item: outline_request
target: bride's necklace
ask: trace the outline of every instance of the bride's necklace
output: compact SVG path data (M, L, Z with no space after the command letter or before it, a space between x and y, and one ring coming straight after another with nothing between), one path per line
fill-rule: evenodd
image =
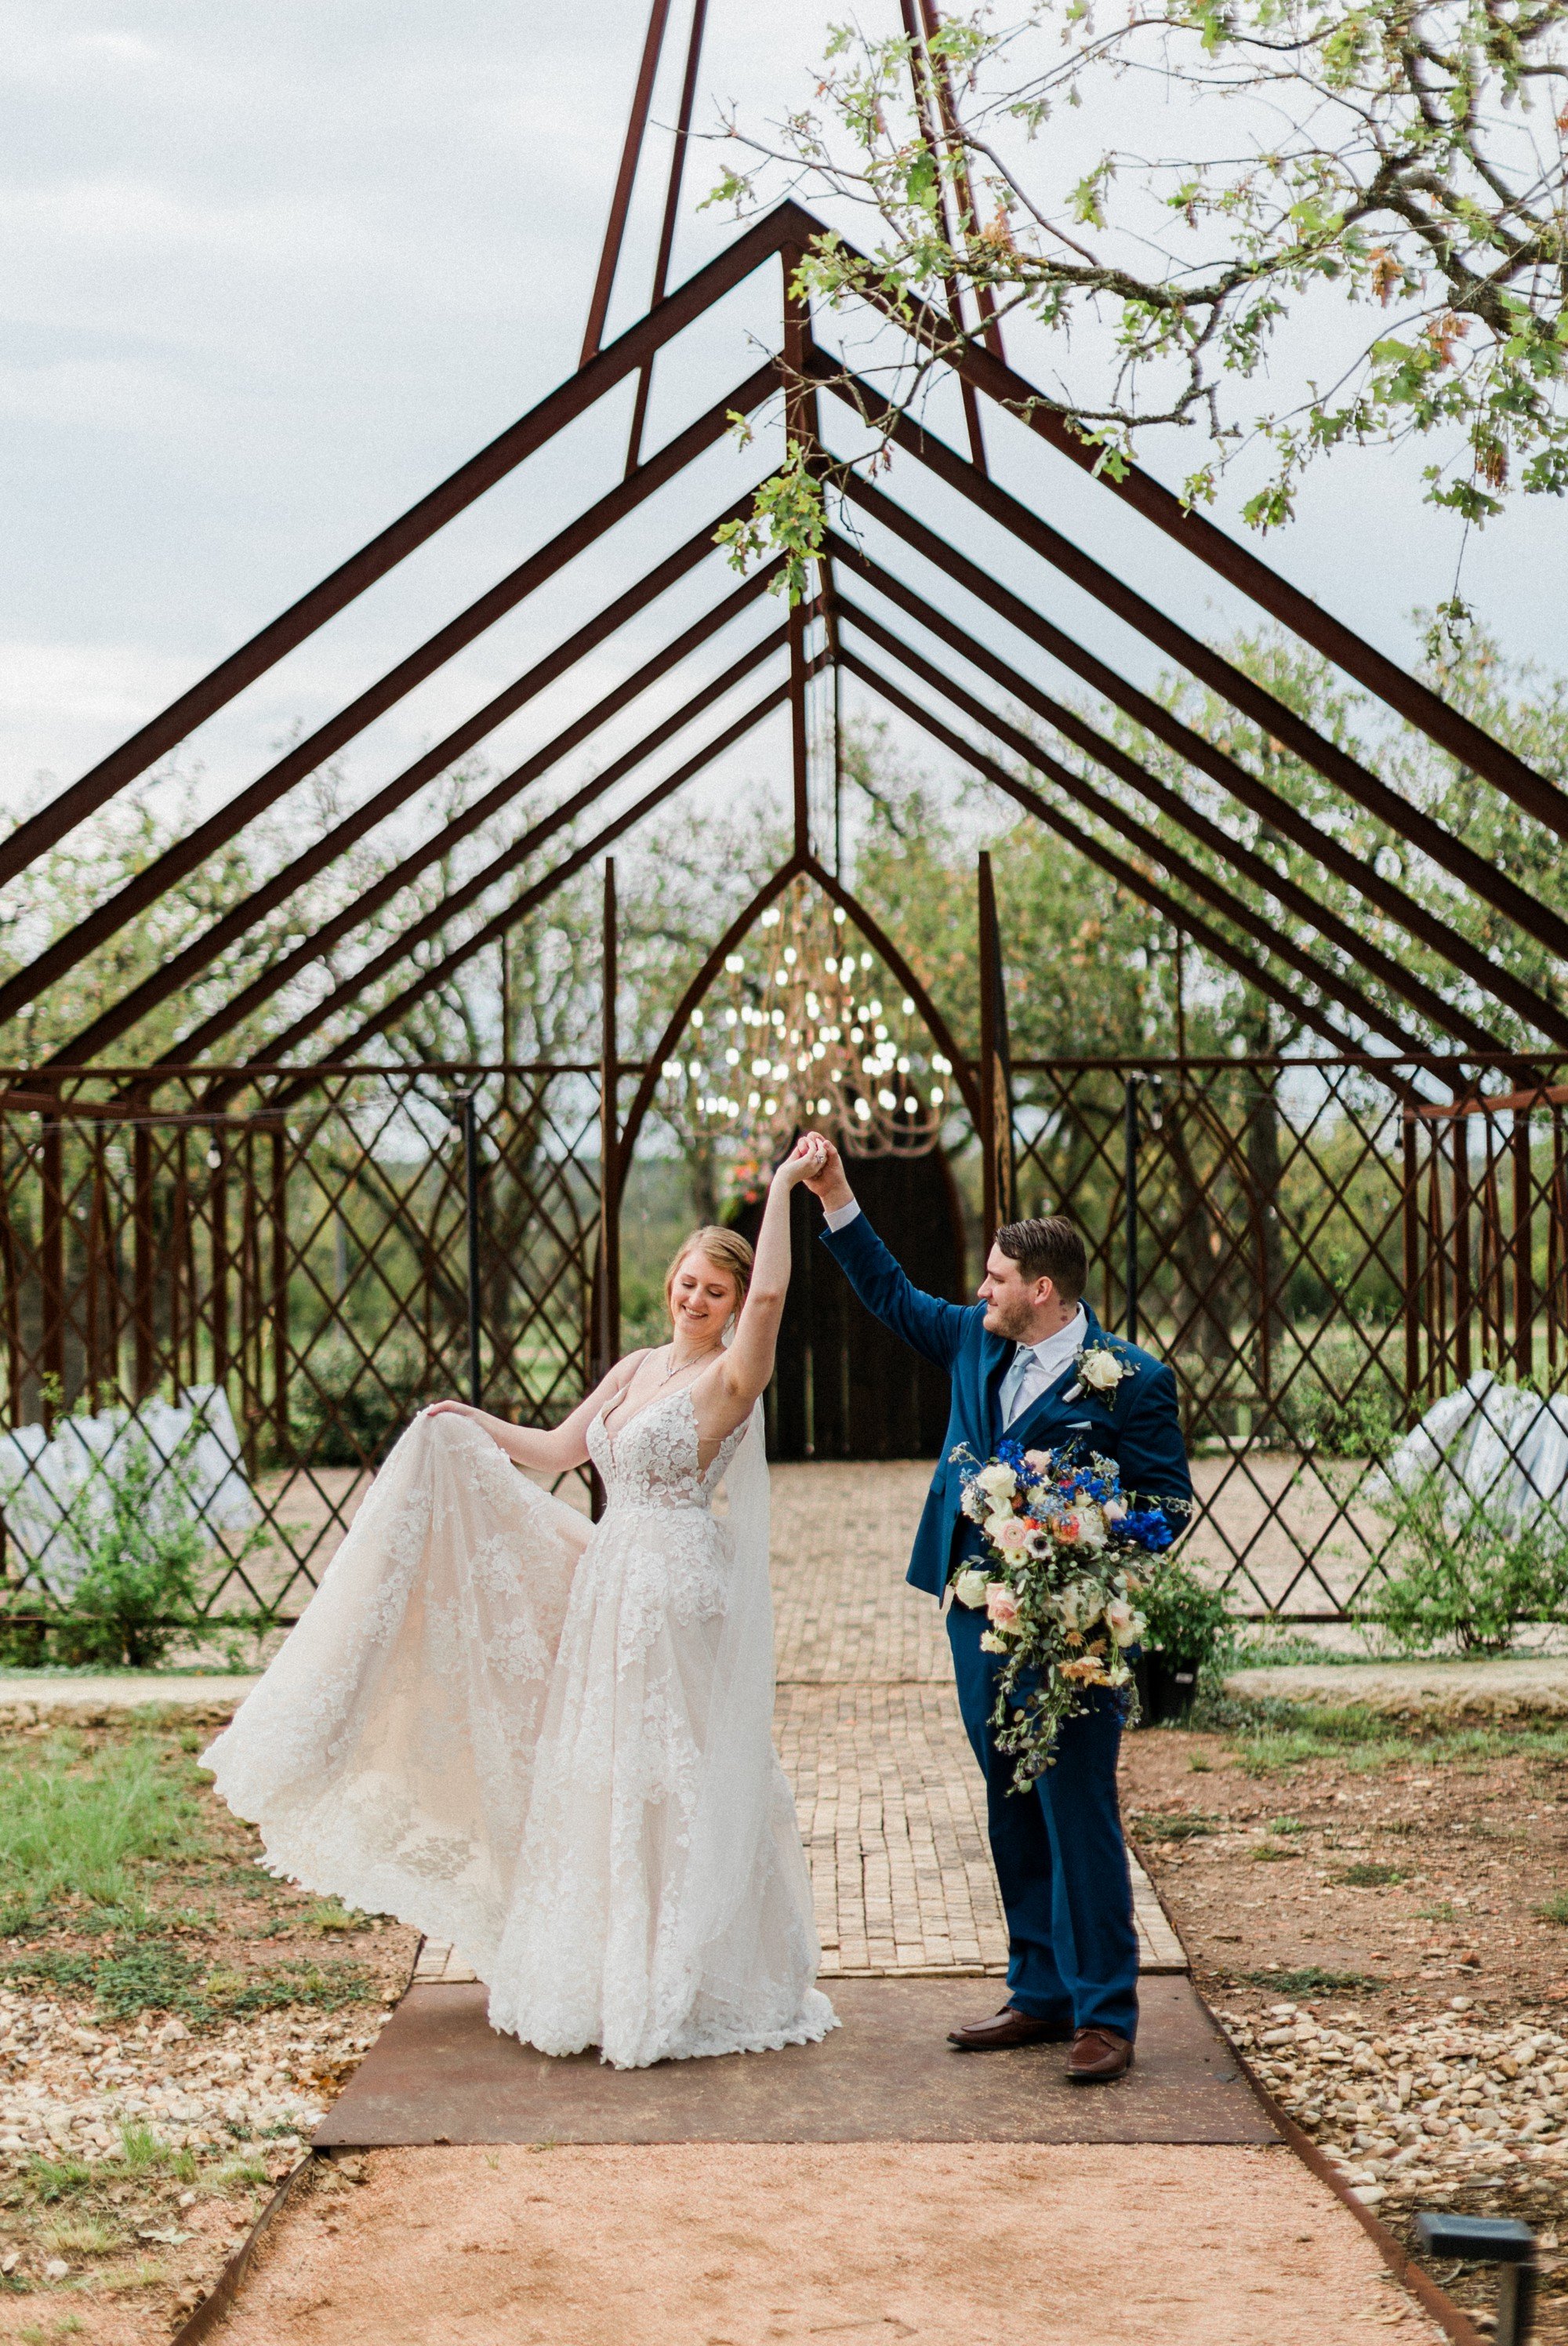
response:
M661 1375L661 1383L667 1382L677 1374L692 1366L695 1361L702 1361L708 1354L700 1352L684 1361L678 1361L675 1356L675 1348L672 1342L670 1349L670 1365L664 1370Z

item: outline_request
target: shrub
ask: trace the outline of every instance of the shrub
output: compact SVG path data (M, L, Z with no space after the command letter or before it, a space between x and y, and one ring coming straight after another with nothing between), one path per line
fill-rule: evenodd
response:
M1558 1519L1543 1509L1533 1520L1521 1521L1478 1500L1457 1511L1451 1475L1432 1474L1396 1494L1381 1511L1393 1525L1396 1562L1383 1584L1369 1593L1363 1610L1404 1651L1418 1651L1451 1641L1462 1651L1496 1655L1508 1651L1522 1621L1560 1622L1568 1617L1568 1533Z
M145 1669L159 1661L176 1638L199 1620L201 1592L198 1570L211 1549L212 1536L194 1514L175 1513L154 1503L154 1487L168 1474L178 1475L178 1459L163 1465L145 1442L130 1445L109 1477L110 1505L83 1574L71 1592L68 1612L54 1635L58 1658L66 1664L107 1663Z
M1147 1623L1145 1647L1205 1668L1218 1666L1230 1652L1235 1633L1224 1592L1207 1586L1183 1562L1160 1563L1138 1603Z
M394 1440L431 1397L431 1367L422 1348L399 1334L369 1339L363 1347L341 1331L331 1331L306 1347L290 1382L290 1433L294 1463L321 1466L378 1466ZM455 1390L455 1380L443 1380L437 1371L434 1392Z

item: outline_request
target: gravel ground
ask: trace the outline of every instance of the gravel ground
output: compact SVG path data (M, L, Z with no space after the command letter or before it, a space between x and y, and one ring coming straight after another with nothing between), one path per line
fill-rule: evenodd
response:
M1383 2221L1410 2246L1419 2207L1525 2218L1544 2250L1539 2339L1568 2342L1568 2002L1564 1811L1568 1739L1561 1729L1424 1735L1380 1722L1359 1740L1345 1719L1328 1740L1275 1719L1220 1734L1159 1730L1129 1738L1124 1753L1123 1800L1139 1851L1187 1946L1198 1985L1262 2080ZM1485 2314L1494 2286L1477 2268L1437 2274L1471 2313Z
M349 1913L264 1873L255 1834L218 1803L195 1761L212 1728L116 1715L87 1719L67 1739L77 1774L148 1738L181 1826L168 1852L137 1864L135 1913L66 1892L37 1913L15 1915L0 1947L0 2346L145 2346L167 2335L210 2287L279 2180L300 2161L310 2132L371 2044L411 1971L416 1935L400 1926ZM0 1752L25 1767L34 1749L44 1759L56 1729L41 1719L0 1735Z

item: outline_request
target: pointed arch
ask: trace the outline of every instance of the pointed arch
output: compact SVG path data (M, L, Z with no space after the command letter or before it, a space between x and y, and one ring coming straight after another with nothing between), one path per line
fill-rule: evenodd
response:
M964 1104L978 1131L981 1096L973 1071L931 994L899 949L869 912L809 852L790 856L762 886L728 927L687 985L647 1061L619 1140L616 1196L621 1199L631 1158L664 1064L679 1041L718 971L758 919L798 876L809 877L865 935L908 992L932 1037L949 1062Z

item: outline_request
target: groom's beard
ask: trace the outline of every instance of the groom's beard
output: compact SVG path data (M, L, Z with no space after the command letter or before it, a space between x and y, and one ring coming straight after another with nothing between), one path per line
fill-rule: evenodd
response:
M993 1301L987 1308L983 1323L986 1331L1014 1341L1026 1341L1028 1327L1033 1315L1028 1306L1022 1303L1012 1304Z

